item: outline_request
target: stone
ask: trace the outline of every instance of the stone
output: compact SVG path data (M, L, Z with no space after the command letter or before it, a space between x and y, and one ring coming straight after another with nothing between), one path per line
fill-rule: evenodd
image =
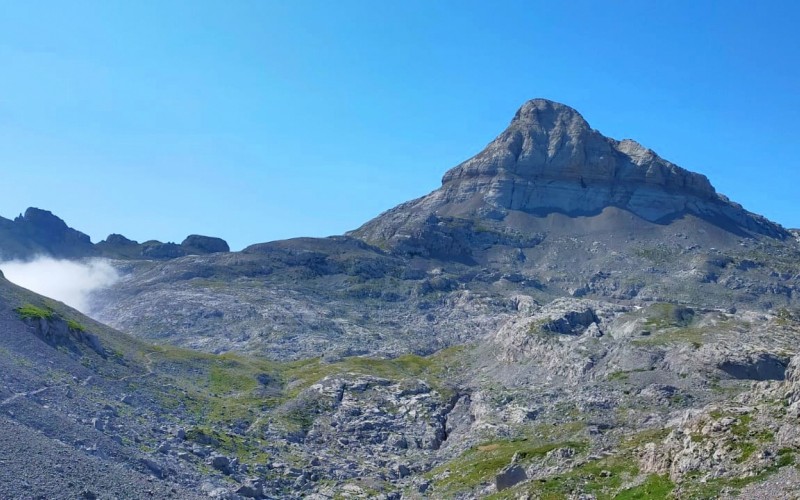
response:
M142 465L144 465L146 469L158 478L164 478L167 474L166 469L162 465L155 461L146 457L141 460Z
M181 257L187 255L186 249L174 243L165 243L155 242L157 243L149 244L145 243L141 252L142 257L154 259L171 259Z
M232 473L231 468L231 461L229 457L222 455L216 455L211 458L211 466L215 469L220 471L229 476Z
M527 474L524 468L517 464L512 464L500 471L495 478L495 485L498 492L512 487L522 482L527 480Z
M120 234L112 233L104 240L107 244L115 246L134 246L138 245L138 242L134 240L131 240Z
M95 429L99 431L103 431L105 427L105 425L104 421L100 418L93 418L92 421L92 425Z
M408 476L412 473L411 472L408 467L404 464L397 464L392 467L392 471L395 473L398 478L403 478Z
M246 498L253 498L258 499L265 498L263 487L264 487L264 482L257 478L248 478L241 487L236 490L236 494Z

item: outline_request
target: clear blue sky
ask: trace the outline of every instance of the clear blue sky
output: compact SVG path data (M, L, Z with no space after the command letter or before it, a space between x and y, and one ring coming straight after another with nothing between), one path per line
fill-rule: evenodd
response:
M358 1L78 1L0 1L0 216L13 217L30 205L50 210L97 241L114 231L138 240L181 241L189 232L222 236L236 249L257 242L303 235L320 236L343 233L398 203L434 190L446 170L478 151L506 126L520 104L529 98L546 97L578 108L593 127L614 138L633 138L679 165L706 174L718 190L752 210L790 227L800 227L798 144L800 99L800 8L796 2L710 1Z

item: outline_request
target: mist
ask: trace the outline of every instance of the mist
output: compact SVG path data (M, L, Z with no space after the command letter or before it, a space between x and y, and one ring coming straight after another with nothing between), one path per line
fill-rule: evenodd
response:
M48 257L38 257L31 261L14 261L0 262L0 269L8 280L18 285L50 298L60 301L86 314L90 312L90 306L89 297L92 292L111 286L119 279L119 273L104 259L92 259L81 261L61 260Z

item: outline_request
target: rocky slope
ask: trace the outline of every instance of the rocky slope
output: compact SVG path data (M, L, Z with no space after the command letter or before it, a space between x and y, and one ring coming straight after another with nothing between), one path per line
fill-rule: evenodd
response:
M20 431L0 444L19 465L1 484L0 496L50 495L62 476L48 476L38 485L16 447L29 439L43 451L61 447L99 479L85 495L250 498L711 498L716 497L781 498L798 493L794 456L800 451L796 437L797 347L800 336L800 246L793 234L718 195L705 177L683 170L633 142L608 139L591 129L576 111L556 103L536 99L523 105L507 130L478 155L446 173L441 189L388 211L348 235L321 239L305 238L253 245L241 252L226 252L219 241L191 238L183 243L203 255L143 255L140 246L121 237L109 238L124 278L93 297L96 317L137 337L129 337L0 280L1 360L0 425ZM75 467L58 471L82 495L88 476ZM120 471L120 482L106 480L109 470Z
M800 322L792 315L690 309L668 304L632 306L582 299L559 299L542 307L520 296L517 311L484 338L426 356L404 355L389 360L358 356L278 362L232 354L220 356L142 343L0 279L0 379L0 425L9 431L3 439L2 496L58 496L66 483L70 496L104 497L347 498L467 498L526 494L559 498L582 493L603 497L645 493L656 486L666 490L733 492L771 480L773 474L786 474L790 456L800 449L791 436L773 444L761 430L765 425L777 435L790 436L791 413L780 413L780 398L793 398L797 363L788 361L800 338ZM669 472L685 453L679 429L667 436L663 427L695 429L703 412L718 420L741 409L730 399L740 393L740 401L767 399L770 405L747 431L747 442L773 453L739 468L720 468L737 461L737 448L712 441L731 455L727 461L708 461L714 450L689 461L701 473L677 475ZM53 453L64 458L41 473ZM723 478L710 485L698 481L708 477ZM754 394L751 383L765 381Z

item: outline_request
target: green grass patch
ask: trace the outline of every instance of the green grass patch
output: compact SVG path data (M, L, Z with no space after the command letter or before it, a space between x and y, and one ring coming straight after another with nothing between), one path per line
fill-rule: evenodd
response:
M516 453L519 463L524 463L543 458L547 453L558 448L571 448L579 452L586 450L588 443L580 442L544 443L526 438L519 439L490 441L471 448L454 460L436 468L426 476L433 479L433 495L447 497L452 496L459 492L469 491L481 484L492 482L499 471L511 463L512 459Z
M655 265L663 265L675 261L678 255L676 250L671 249L663 245L659 245L652 247L641 247L633 250L634 255L650 262Z
M52 309L39 307L32 304L26 304L17 308L16 311L21 319L40 319L51 320L56 315Z
M620 445L622 449L628 450L640 447L648 443L655 443L660 442L668 436L671 431L666 428L659 428L655 429L650 429L636 433L621 442Z
M261 440L254 438L213 430L207 427L194 427L186 431L186 440L205 445L210 445L219 451L227 455L238 458L241 463L256 464L261 464L269 462L269 455L264 451L265 447Z
M667 327L646 337L637 338L631 341L635 345L645 345L650 346L677 343L690 344L695 350L703 345L706 332L706 329L693 327L678 328L674 327Z
M675 487L674 483L666 476L658 475L653 474L647 477L644 483L638 486L624 490L615 496L615 500L653 500L666 499Z
M733 434L740 438L744 438L747 437L750 431L750 424L752 421L752 416L747 414L736 416L737 422L731 426L731 430Z
M682 327L690 326L694 319L694 312L692 309L671 303L655 303L650 306L647 311L647 319L644 326L655 328Z
M613 380L626 381L630 379L630 374L635 373L641 373L651 371L651 368L636 368L638 369L626 370L619 370L611 373L607 376L606 380L613 381Z
M638 465L634 459L625 455L620 455L588 462L560 475L530 483L527 492L535 498L548 499L565 499L578 492L593 495L599 500L613 499L618 493L623 484L635 478L639 473ZM632 496L628 498L641 498Z
M609 374L607 377L607 380L612 381L625 381L629 380L629 371L619 370Z
M736 443L736 447L740 452L740 456L735 459L735 463L743 463L758 449L754 443L747 441L743 441Z
M71 330L79 332L85 332L86 328L80 323L72 319L68 319L67 322L68 328Z

